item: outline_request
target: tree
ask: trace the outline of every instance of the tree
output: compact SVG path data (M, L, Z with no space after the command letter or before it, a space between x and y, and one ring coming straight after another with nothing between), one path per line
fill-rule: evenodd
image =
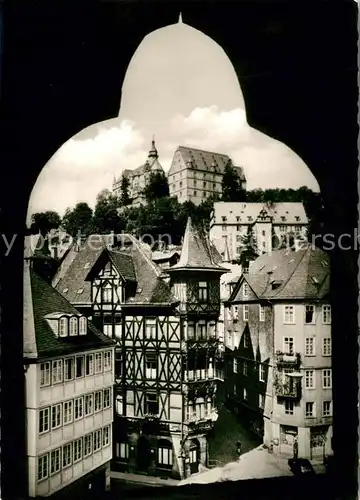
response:
M143 191L143 195L145 196L147 202L150 203L159 198L168 197L169 195L169 189L168 180L166 176L163 172L151 172L150 175L149 181L147 185Z
M43 237L50 232L51 229L56 229L60 227L61 223L61 219L58 213L54 211L46 211L42 212L36 213L32 215L32 222L30 230L32 234L41 232L40 233Z
M122 173L120 192L121 190L120 199L120 205L124 207L129 205L130 203L131 205L131 200L129 192L130 182L128 177L123 174Z
M246 192L241 186L241 182L239 176L233 166L230 160L225 167L222 182L222 201L234 202L239 201L246 201Z
M62 221L62 224L66 232L72 236L76 236L80 233L81 234L86 235L90 234L91 230L91 225L93 213L92 209L87 205L89 204L83 202L79 202L72 211L69 207L66 211Z
M106 234L112 231L119 233L124 229L126 224L123 215L118 215L119 202L118 198L107 190L103 190L98 196L91 224L91 232L98 234Z
M241 242L242 250L239 261L243 266L248 266L249 262L254 261L258 257L258 253L257 248L256 239L253 233L253 230L251 226L248 226L248 230L246 234L240 237Z

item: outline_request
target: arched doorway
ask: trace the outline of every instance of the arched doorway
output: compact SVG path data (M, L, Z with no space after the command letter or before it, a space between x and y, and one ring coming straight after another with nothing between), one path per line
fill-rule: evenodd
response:
M139 439L137 445L137 469L140 471L146 472L150 465L151 457L151 453L149 440L144 436L142 435Z
M194 438L191 442L189 452L190 464L190 468L191 474L193 474L199 472L200 454L200 444L198 440Z

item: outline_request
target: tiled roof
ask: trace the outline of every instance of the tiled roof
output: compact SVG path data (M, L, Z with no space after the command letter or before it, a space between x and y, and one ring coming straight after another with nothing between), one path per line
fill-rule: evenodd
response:
M210 172L223 174L226 166L231 160L228 155L212 152L197 149L183 146L179 146L177 149L180 153L185 163L192 162L195 168L201 170L206 170ZM241 180L246 181L245 177L244 172L242 167L233 166L237 172Z
M152 252L152 260L156 262L157 261L168 260L175 255L180 255L180 251L176 250L172 250L170 251L156 251Z
M249 274L242 276L240 280L246 280L258 298L273 300L302 299L324 299L329 292L330 282L330 265L329 256L323 251L309 245L307 248L296 251L285 249L274 251L268 254L264 254L254 261L250 268ZM230 300L238 301L242 300L238 286Z
M189 269L204 269L223 272L228 270L220 266L215 262L216 254L206 235L198 229L196 231L192 225L191 218L189 218L187 222L181 254L180 258L177 264L171 267L168 271L186 268Z
M292 224L307 224L308 220L303 203L297 202L287 202L270 205L262 203L240 202L214 202L214 216L211 224L224 224L221 217L226 217L226 224L253 224L256 220L263 209L273 218L272 223L285 225Z
M81 351L115 345L114 342L97 329L92 323L88 321L88 330L86 335L73 337L61 338L57 338L54 332L45 318L46 315L57 312L68 314L80 314L59 292L44 281L30 268L28 264L25 264L24 277L24 301L25 305L24 332L24 356L31 358L47 357L67 354L76 351Z
M141 246L140 242L136 240L133 236L122 234L118 239L119 246L110 250L106 250L109 257L120 274L128 281L136 281L136 294L132 297L128 297L127 302L134 304L155 304L159 302L163 302L172 303L176 301L167 285L163 286L160 276L161 272L160 268L154 263ZM95 250L88 245L84 244L64 273L60 280L56 284L56 289L61 293L73 304L91 303L91 282L86 280L89 274L104 250L105 244L99 249Z

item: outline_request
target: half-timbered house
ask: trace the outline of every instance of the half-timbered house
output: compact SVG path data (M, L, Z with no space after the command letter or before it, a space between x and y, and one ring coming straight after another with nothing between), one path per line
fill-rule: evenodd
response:
M216 382L222 380L221 355L216 329L220 305L219 278L226 270L215 263L216 254L206 237L197 233L188 221L180 261L165 272L151 260L151 255L132 235L120 235L117 246L96 248L91 245L83 245L65 270L59 270L56 289L89 315L96 326L117 342L115 376L114 467L122 470L182 478L198 470L200 463L207 465L206 435L216 419L215 402Z

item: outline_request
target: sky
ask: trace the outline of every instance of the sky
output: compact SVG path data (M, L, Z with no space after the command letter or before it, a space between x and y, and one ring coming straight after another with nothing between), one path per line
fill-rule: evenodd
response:
M154 135L159 155L159 159L165 171L169 169L175 149L180 145L226 154L232 158L234 165L243 166L247 180L247 189L264 188L295 188L305 185L314 190L320 190L317 181L300 157L285 145L248 126L244 100L235 71L227 55L218 44L198 30L181 22L155 31L146 36L137 49L129 65L122 88L122 96L118 116L113 119L92 125L80 132L61 147L44 167L35 184L28 207L28 222L32 213L48 210L56 210L62 217L67 207L73 208L80 201L87 202L93 209L98 193L103 189L110 189L115 175L119 178L123 169L133 169L145 163Z

